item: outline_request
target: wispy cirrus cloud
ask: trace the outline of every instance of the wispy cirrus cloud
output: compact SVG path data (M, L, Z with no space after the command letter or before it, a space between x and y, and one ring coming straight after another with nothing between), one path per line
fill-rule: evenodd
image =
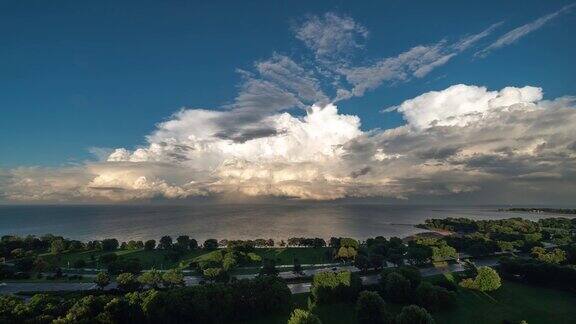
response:
M473 54L478 57L485 57L495 50L515 43L520 39L541 28L546 24L562 15L571 11L576 6L576 2L572 4L567 5L552 13L541 17L531 22L518 27L506 33L500 37L494 42L485 48Z

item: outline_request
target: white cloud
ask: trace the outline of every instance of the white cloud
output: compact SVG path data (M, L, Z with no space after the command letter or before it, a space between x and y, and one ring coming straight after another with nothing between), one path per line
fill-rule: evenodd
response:
M553 100L542 100L542 89L533 87L508 87L495 92L479 86L456 85L443 90L426 93L402 103L399 109L408 121L408 125L386 130L361 131L359 117L339 114L335 105L311 106L304 117L296 117L284 112L265 117L260 122L275 130L274 134L241 142L221 138L218 120L233 112L228 111L182 110L163 123L147 138L148 144L135 150L118 149L109 156L108 161L89 163L83 166L54 169L22 168L5 171L0 175L1 196L17 201L116 201L159 198L170 199L240 193L245 195L294 197L306 199L329 199L372 196L396 198L474 196L488 203L504 197L511 199L546 197L546 201L565 200L576 188L576 112L573 97L564 97Z
M455 125L462 126L481 118L492 109L504 109L516 105L532 105L543 98L542 89L528 86L521 88L507 87L499 91L489 91L484 87L470 86L458 84L441 91L432 91L421 95L415 98L405 101L397 107L397 111L403 114L410 127L421 129L436 126L451 126Z
M547 23L565 13L569 12L576 4L571 4L563 7L559 10L550 14L543 16L531 22L516 28L508 32L499 38L494 42L487 47L482 50L475 53L475 56L484 57L494 50L510 45L516 42L520 39L529 34L543 27Z

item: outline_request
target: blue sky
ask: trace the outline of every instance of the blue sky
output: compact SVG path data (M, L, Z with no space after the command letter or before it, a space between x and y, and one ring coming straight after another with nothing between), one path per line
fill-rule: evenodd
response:
M181 107L218 109L234 100L242 79L236 69L250 70L255 61L267 59L275 52L304 60L311 53L294 36L294 26L309 16L333 12L351 17L370 31L359 57L366 61L397 55L416 45L434 43L444 39L453 41L468 34L478 33L492 24L503 21L501 26L478 45L487 45L509 30L557 10L571 2L564 1L486 1L482 2L452 1L437 2L427 1L368 1L358 4L347 1L100 1L91 3L79 1L4 1L0 6L0 32L2 41L0 53L0 167L43 165L53 166L79 162L92 158L89 147L134 147L145 143L144 137L154 129L155 124L167 118ZM576 93L576 43L572 40L576 27L576 14L572 12L558 17L515 43L492 52L485 58L473 58L474 50L469 50L422 78L382 86L359 97L339 102L340 112L360 116L363 130L395 127L404 123L401 115L395 112L383 114L379 110L431 90L439 90L458 83L484 85L491 89L513 86L536 85L544 88L545 99Z

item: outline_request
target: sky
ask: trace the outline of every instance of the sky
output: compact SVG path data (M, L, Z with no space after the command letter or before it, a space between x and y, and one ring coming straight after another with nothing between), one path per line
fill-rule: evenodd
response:
M443 1L364 1L359 4L347 1L101 1L94 3L74 1L5 1L0 3L0 188L0 203L64 202L115 202L193 199L199 197L272 197L319 200L374 198L396 201L460 201L478 203L568 203L576 193L576 115L574 99L576 92L576 43L572 40L576 27L576 4L569 1Z

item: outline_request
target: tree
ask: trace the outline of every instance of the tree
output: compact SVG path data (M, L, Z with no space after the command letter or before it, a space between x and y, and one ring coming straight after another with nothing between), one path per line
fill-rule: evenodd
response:
M141 285L136 276L131 273L122 273L118 275L116 279L117 283L119 289L125 292L129 292L136 291L140 289Z
M293 269L293 273L301 275L303 274L303 269L301 264L297 258L294 258Z
M410 285L410 281L400 274L396 272L392 272L387 274L384 280L383 284L383 289L385 298L390 301L400 303L408 301L410 297L411 286Z
M146 272L145 272L141 275L138 277L138 281L143 285L146 285L154 289L158 289L162 283L162 276L160 272L154 269L151 270Z
M317 316L313 314L308 311L300 309L295 309L291 314L287 324L319 324L323 323L321 321Z
M188 250L190 247L190 239L188 235L179 235L176 240L178 248L184 250Z
M225 254L222 261L222 266L225 271L228 271L234 268L238 262L237 261L234 252L229 252Z
M56 239L52 241L50 247L50 252L53 254L58 255L62 253L65 249L65 244L63 240L61 239Z
M218 248L218 243L216 239L208 239L206 240L205 240L203 245L204 249L210 250L214 250Z
M97 274L94 280L94 282L102 291L110 282L110 278L106 272L101 272Z
M259 274L262 276L277 276L279 272L276 267L276 261L273 259L266 258L263 260L263 264Z
M150 251L150 250L154 250L156 246L156 241L154 240L147 240L144 245L144 249Z
M424 307L428 310L433 311L451 307L455 304L455 294L442 287L436 286L428 282L421 282L416 291L416 298L419 305Z
M396 318L396 324L434 324L435 322L431 315L423 308L419 307L415 305L410 305L402 308L401 312Z
M383 264L385 260L383 255L379 254L372 253L370 256L369 260L371 267L372 267L376 270L379 270L383 268Z
M359 295L356 305L356 311L358 323L363 324L381 324L388 323L388 315L385 308L385 303L378 293L370 291L362 291Z
M166 249L171 249L173 245L172 238L169 236L163 236L160 240L158 247L158 248L168 250Z
M101 243L101 247L103 251L113 251L119 248L119 243L117 239L103 239Z
M498 289L501 285L501 280L499 274L493 269L489 267L478 267L478 274L474 281L476 288L481 291L492 291Z
M349 254L348 253L348 248L346 247L341 247L338 249L337 256L335 256L339 259L345 260L350 258Z
M208 268L204 270L203 271L203 276L208 280L212 282L217 281L223 282L227 282L229 278L227 272L226 272L221 268Z
M423 265L429 262L432 255L432 250L429 246L415 245L410 245L407 249L407 259L410 264L415 265Z
M356 299L356 298L361 286L361 281L358 275L347 271L342 271L338 272L319 272L314 275L312 283L311 293L315 302L319 304L324 304L338 302L345 302Z
M367 256L363 254L359 254L356 258L354 262L354 265L363 272L366 272L370 266L371 265L370 261Z
M184 276L182 272L183 271L181 271L177 269L172 269L167 271L162 275L162 279L164 286L168 288L181 287L185 286Z
M567 260L566 252L560 249L555 249L548 252L544 248L540 247L534 247L531 251L532 256L536 259L543 262L548 263L555 264L559 264Z
M475 279L468 278L461 281L459 285L465 288L478 290L483 291L492 291L498 289L501 285L501 281L500 277L497 272L493 269L489 267L484 266L477 269L477 275Z
M190 250L194 250L198 249L198 243L196 239L190 239L189 244L189 248Z

